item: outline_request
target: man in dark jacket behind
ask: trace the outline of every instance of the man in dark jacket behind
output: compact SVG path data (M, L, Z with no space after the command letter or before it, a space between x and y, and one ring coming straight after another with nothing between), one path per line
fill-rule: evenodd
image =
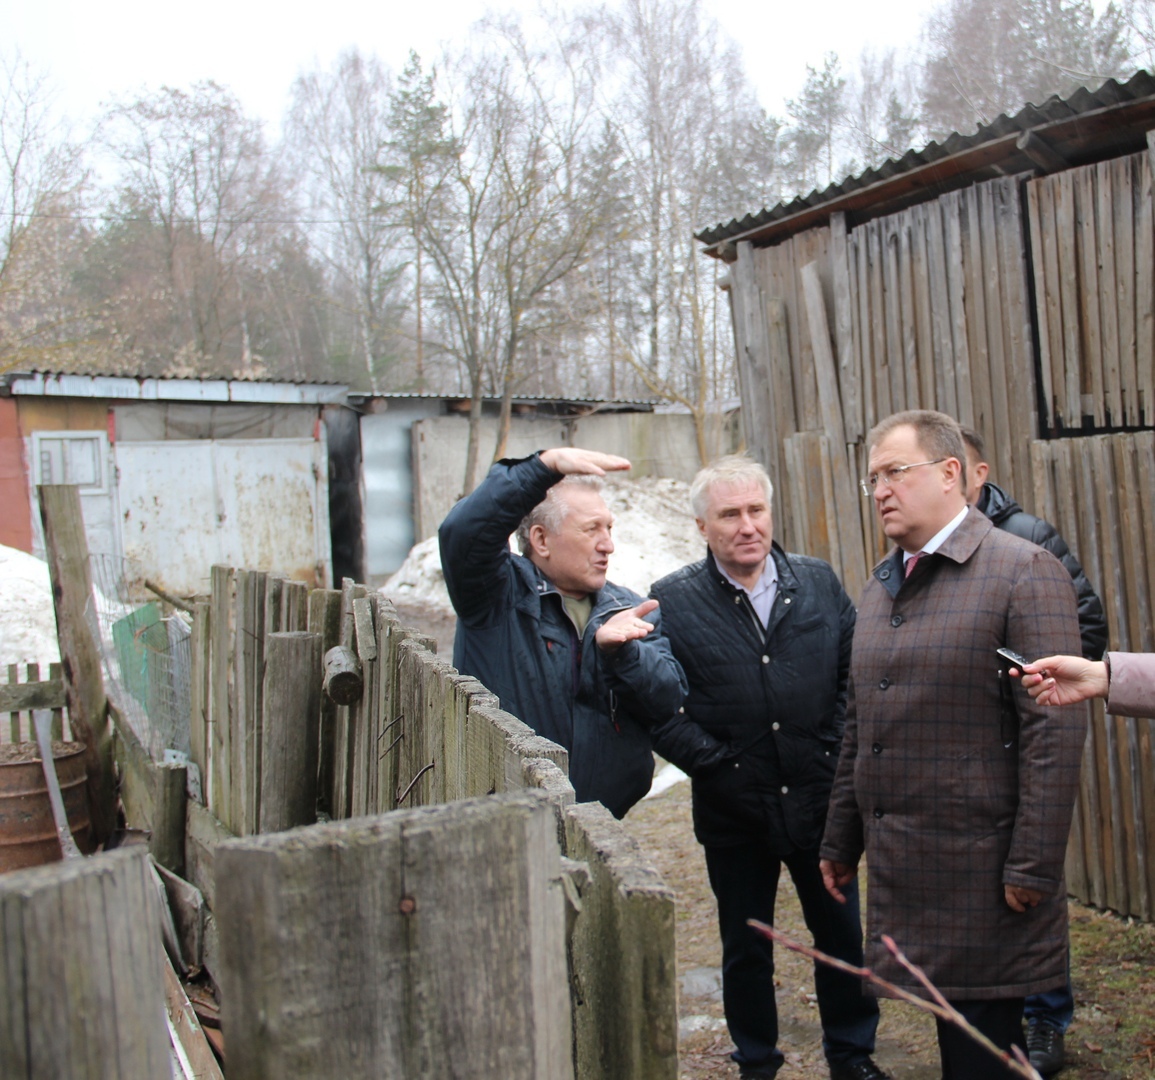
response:
M502 707L569 752L569 777L579 801L600 801L619 819L648 791L654 770L649 728L670 716L683 701L686 680L659 628L658 605L606 580L613 519L600 493L604 473L630 468L626 459L593 451L565 447L546 450L527 459L499 461L476 490L455 505L438 530L443 572L458 619L453 658L457 670L479 679L499 697ZM516 528L521 556L511 554L508 537Z
M995 483L988 481L989 465L985 460L985 441L977 431L964 425L961 429L967 456L967 502L978 509L1000 529L1039 545L1056 556L1070 575L1076 587L1080 633L1084 658L1097 661L1103 657L1108 641L1108 630L1102 604L1079 562L1057 530L1048 522L1025 512L1013 498ZM1043 1076L1050 1076L1062 1068L1065 1058L1065 1034L1074 1016L1074 998L1068 970L1067 985L1027 997L1024 1011L1028 1024L1027 1042L1031 1063Z
M781 1066L771 943L746 925L751 918L773 925L777 885L782 864L789 869L816 947L852 964L862 965L862 937L856 892L842 907L823 888L817 855L841 740L855 611L831 567L818 559L787 553L772 542L771 483L762 466L744 457L727 457L702 470L691 485L691 498L697 524L708 545L706 558L656 582L650 594L661 603L666 633L690 683L686 704L654 734L657 750L692 776L695 834L704 847L710 881L718 902L723 951L723 1005L741 1077L773 1077ZM816 964L815 981L825 1051L834 1080L877 1080L886 1076L871 1059L878 1018L877 1002L863 994L859 979Z
M985 460L985 444L981 435L971 427L961 427L967 450L967 502L981 511L1000 529L1039 545L1056 556L1070 575L1076 588L1080 629L1084 658L1097 661L1103 657L1108 641L1108 629L1102 604L1079 562L1063 538L1051 523L1025 512L1011 496L995 483L988 481L989 465Z

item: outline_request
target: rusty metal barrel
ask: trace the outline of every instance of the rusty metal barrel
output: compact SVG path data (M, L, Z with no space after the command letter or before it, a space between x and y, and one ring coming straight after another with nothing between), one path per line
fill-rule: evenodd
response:
M61 851L38 746L33 742L0 744L0 873L61 860ZM90 830L83 743L53 742L53 754L68 821L78 846L83 851L91 851Z

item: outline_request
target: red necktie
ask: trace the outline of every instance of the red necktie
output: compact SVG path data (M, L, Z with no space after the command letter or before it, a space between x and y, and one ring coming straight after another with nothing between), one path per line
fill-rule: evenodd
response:
M924 553L920 551L912 556L907 562L905 568L905 577L909 577L918 562Z

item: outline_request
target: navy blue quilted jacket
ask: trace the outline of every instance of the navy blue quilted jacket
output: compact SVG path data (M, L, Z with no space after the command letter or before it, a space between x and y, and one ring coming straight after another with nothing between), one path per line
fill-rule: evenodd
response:
M454 506L439 529L443 572L458 619L453 658L457 670L480 679L500 700L502 707L569 752L569 776L579 801L600 801L619 819L648 791L654 770L650 728L675 712L685 695L685 679L661 630L660 611L646 618L657 626L645 639L628 642L612 653L603 653L593 640L598 627L614 613L637 605L643 599L628 589L608 583L593 596L593 611L581 640L562 606L560 594L529 559L511 553L507 541L519 522L562 477L535 457L497 462L477 489Z

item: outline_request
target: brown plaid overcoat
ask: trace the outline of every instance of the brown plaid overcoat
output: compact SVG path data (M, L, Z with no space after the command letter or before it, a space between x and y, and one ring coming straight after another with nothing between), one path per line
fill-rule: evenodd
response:
M865 852L867 868L866 964L897 985L923 992L888 954L880 938L887 933L948 997L959 1000L1025 996L1056 986L1066 978L1067 915L1064 858L1086 730L1085 707L1042 708L1000 670L1008 666L994 651L1004 644L1030 657L1081 650L1074 588L1066 569L1047 551L995 528L973 508L938 552L924 558L904 581L900 552L894 551L875 570L863 593L853 646L847 722L821 855L853 866ZM1004 900L1004 884L1034 888L1046 894L1038 907L1016 914Z

